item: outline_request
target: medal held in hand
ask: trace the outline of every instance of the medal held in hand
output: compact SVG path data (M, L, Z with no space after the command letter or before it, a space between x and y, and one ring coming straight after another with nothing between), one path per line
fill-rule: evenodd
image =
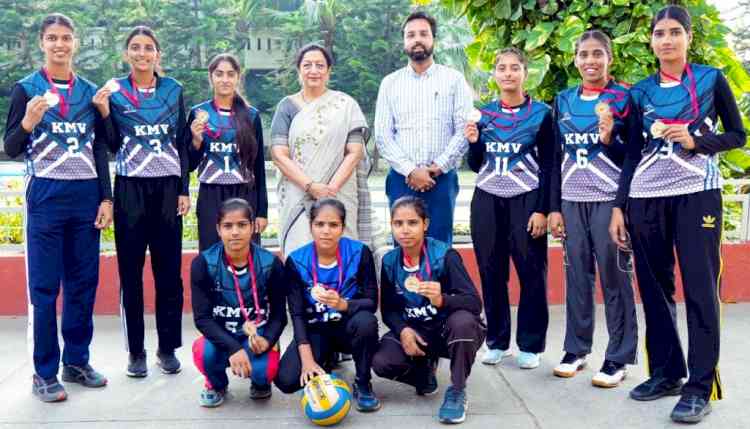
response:
M313 245L313 251L311 257L312 268L313 286L310 291L311 296L317 301L321 302L320 297L329 289L322 285L318 280L318 262L317 251ZM340 249L337 248L336 253L338 272L339 273L336 291L339 294L343 285L343 269Z
M204 110L198 110L197 109L195 118L199 122L204 124L208 122L209 116L208 112Z
M240 307L241 312L244 317L245 321L242 326L243 332L251 339L257 335L257 328L261 321L260 307L257 290L257 284L252 255L252 247L248 254L248 267L247 267L251 280L251 284L254 304L255 316L256 314L255 320L251 320L248 311L245 306L244 299L240 289L239 280L234 267L226 254L225 256L227 265L230 269L233 275L234 284Z
M612 116L612 113L609 104L608 104L604 102L600 102L595 105L595 112L600 119L608 116Z
M409 292L416 293L419 289L420 282L418 278L414 275L409 275L404 282L405 287Z
M114 79L110 79L105 85L104 87L110 91L112 93L118 92L120 90L120 86L118 82Z
M482 115L481 111L475 108L469 112L469 113L466 118L466 121L472 123L477 123L481 120L482 116Z
M55 107L60 101L60 96L50 91L48 91L44 93L43 97L50 108Z
M316 301L321 302L321 298L322 296L326 291L325 287L320 284L321 283L316 283L316 285L312 287L311 292L312 297L313 297Z
M657 139L662 137L667 128L666 124L660 120L655 120L657 121L654 121L650 128L650 131L653 138Z

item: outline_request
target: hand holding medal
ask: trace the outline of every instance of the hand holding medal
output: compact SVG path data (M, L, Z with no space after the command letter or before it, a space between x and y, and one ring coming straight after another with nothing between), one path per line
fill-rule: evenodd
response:
M601 143L608 145L611 143L612 132L614 128L614 118L611 107L608 103L601 101L595 105L595 112L598 117L598 130Z
M346 299L341 297L339 293L343 286L343 268L340 250L336 249L336 255L338 271L338 283L336 288L328 288L318 281L318 264L317 251L314 249L311 256L312 260L312 268L313 286L310 291L310 294L314 300L331 308L336 311L343 312L347 311L348 307L348 303Z
M477 123L481 121L482 115L481 111L474 108L467 114L465 118L466 122L464 132L465 137L469 143L476 143L479 139L479 132L478 128Z
M418 292L420 295L424 296L429 299L432 305L438 308L442 307L443 301L441 286L440 282L434 281L423 281L419 283Z

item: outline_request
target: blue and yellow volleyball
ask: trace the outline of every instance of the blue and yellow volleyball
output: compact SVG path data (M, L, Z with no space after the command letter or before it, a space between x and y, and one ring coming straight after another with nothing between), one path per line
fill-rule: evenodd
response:
M315 424L321 426L329 426L334 425L342 421L350 411L351 405L351 389L345 381L331 374L315 376L304 388L300 403L303 413Z

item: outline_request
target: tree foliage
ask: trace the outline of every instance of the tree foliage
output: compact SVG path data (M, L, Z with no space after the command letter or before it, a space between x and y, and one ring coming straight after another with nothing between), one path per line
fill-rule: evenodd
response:
M630 0L440 0L441 5L456 14L466 16L475 37L473 42L466 47L466 55L473 66L481 70L491 71L496 51L507 46L515 46L524 50L529 57L529 77L526 85L530 93L542 100L551 101L557 92L580 82L580 76L573 64L575 40L587 29L601 29L612 38L615 58L612 73L618 80L634 83L655 72L657 63L650 49L650 22L654 14L665 5L666 1ZM750 77L733 51L727 46L726 37L731 31L721 22L717 9L703 0L688 0L681 3L688 8L693 18L693 41L690 48L689 61L713 65L722 69L738 99L750 90ZM747 149L740 149L724 154L723 165L737 175L750 171L750 159ZM492 93L498 91L495 82L490 78L486 87ZM746 128L750 126L745 109Z

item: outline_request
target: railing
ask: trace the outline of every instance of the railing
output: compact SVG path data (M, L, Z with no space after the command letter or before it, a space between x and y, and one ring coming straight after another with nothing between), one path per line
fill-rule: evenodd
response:
M725 216L729 216L731 228L726 229L724 239L729 242L750 241L750 193L744 193L750 185L750 179L725 181L724 196ZM0 236L5 242L9 236L21 237L23 230L24 209L22 205L24 196L23 189L6 189L0 181ZM390 215L384 187L381 179L371 178L370 190L372 197L374 232L382 241L390 239L389 232ZM470 243L469 228L469 209L474 187L473 183L465 183L460 186L454 218L454 226L459 226L459 232L455 234L455 243ZM269 196L269 231L278 231L278 204L275 191L275 184L269 180L268 192ZM0 244L0 252L16 252L23 251L23 244ZM183 222L184 229L197 230L196 219L193 211ZM264 246L274 247L278 245L277 238L268 232L262 240ZM0 180L16 177L21 180L24 173L20 171L0 172ZM114 242L102 240L102 251L111 251L114 247ZM197 248L197 241L187 239L182 242L186 249ZM275 166L269 162L266 167L269 179L276 174ZM194 206L198 191L197 187L190 187Z

